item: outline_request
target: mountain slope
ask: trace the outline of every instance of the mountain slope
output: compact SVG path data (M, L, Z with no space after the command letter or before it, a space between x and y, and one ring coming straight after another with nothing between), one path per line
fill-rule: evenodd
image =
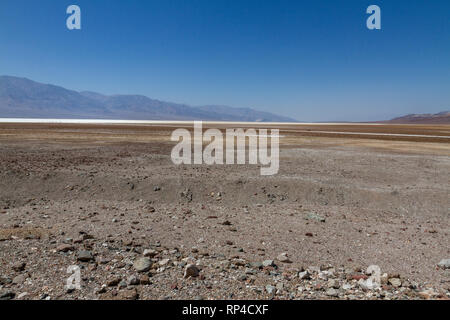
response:
M439 113L433 114L411 114L400 117L395 118L391 120L387 121L388 123L411 124L450 124L450 111L444 111Z
M214 106L194 107L186 105L155 100L141 95L116 95L108 96L93 92L79 92L52 85L39 83L28 79L8 76L0 76L0 118L64 118L73 119L77 118L94 119L153 120L205 120L228 121L261 121L284 122L295 122L296 120L290 118L246 108L235 108L223 106Z

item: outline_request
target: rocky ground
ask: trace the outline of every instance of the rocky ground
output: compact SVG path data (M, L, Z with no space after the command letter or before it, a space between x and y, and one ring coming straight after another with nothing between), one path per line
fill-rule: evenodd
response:
M43 138L35 141L2 140L0 150L0 299L446 299L450 298L450 247L449 186L450 158L446 155L381 152L354 145L318 147L288 147L281 149L280 174L270 177L260 176L258 166L173 166L169 156L172 145L163 141L149 143L51 142ZM68 269L71 265L80 267L81 289L67 289ZM379 265L379 288L370 282L377 274L366 270L371 265Z

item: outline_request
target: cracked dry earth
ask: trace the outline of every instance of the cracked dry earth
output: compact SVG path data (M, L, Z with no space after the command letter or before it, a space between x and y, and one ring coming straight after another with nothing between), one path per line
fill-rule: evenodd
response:
M148 143L92 143L25 141L3 141L0 145L0 294L2 299L406 299L449 299L450 273L448 262L450 255L449 181L450 159L448 155L393 153L352 146L317 148L286 147L281 150L280 173L269 177L260 176L258 167L246 165L224 166L174 166L170 159L171 144L163 141ZM381 288L368 289L366 268L376 264L381 270ZM81 290L67 290L68 266L80 266Z

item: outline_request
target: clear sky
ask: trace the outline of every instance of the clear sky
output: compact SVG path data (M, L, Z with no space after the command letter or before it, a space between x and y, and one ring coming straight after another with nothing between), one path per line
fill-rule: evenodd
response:
M36 81L55 84L71 89L94 91L107 94L142 94L160 100L198 105L214 104L253 108L293 117L301 121L357 121L378 120L408 113L432 113L450 109L450 0L369 1L359 0L332 1L318 0L299 1L267 0L120 0L0 0L0 74L26 77ZM82 15L82 30L69 31L66 27L66 8L72 4L80 5ZM366 25L366 9L371 3L381 7L381 30L367 30Z

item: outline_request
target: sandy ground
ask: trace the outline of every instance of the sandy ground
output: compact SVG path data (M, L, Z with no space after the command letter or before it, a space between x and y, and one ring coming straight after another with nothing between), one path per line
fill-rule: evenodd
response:
M441 260L450 258L450 140L450 126L400 125L279 125L281 138L280 171L276 176L261 176L258 165L173 165L169 155L174 144L169 138L176 125L108 124L27 124L7 123L0 126L0 294L23 299L104 299L119 298L163 299L210 298L231 299L275 298L284 299L335 298L344 299L450 297L450 270L436 267ZM387 276L382 290L364 290L357 282L368 265L378 265ZM81 266L82 289L71 292L64 288L68 275L65 270L71 265ZM145 254L151 265L147 271L139 272L134 264L147 250L155 250ZM187 263L198 265L200 277L182 278ZM206 124L205 127L225 128L226 124ZM374 133L370 135L346 135L345 132ZM286 252L290 261L284 262L278 256ZM258 265L265 260L274 260L273 264ZM87 250L92 257L79 259ZM309 278L302 276L304 269L311 274ZM401 286L388 279L401 279Z

